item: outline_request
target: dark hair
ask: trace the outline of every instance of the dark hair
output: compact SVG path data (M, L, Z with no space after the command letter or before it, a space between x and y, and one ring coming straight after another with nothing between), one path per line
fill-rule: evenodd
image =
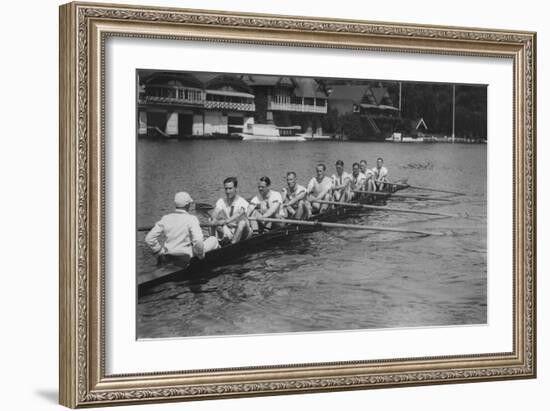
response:
M264 182L265 182L267 186L270 186L271 185L271 181L269 177L265 176L264 176L260 178L259 181Z
M362 159L361 161L360 159L360 163L364 163L367 164L367 160Z
M293 175L295 179L297 177L296 172L292 171L288 171L290 172L287 172L286 176L288 177L289 175Z
M360 167L360 164L356 162L354 162L352 166L353 169L355 166Z
M224 185L228 183L233 183L233 186L236 187L237 187L238 183L238 181L236 177L228 177L224 179L223 183Z
M337 166L339 165L343 167L344 166L344 162L341 160L337 160L335 164Z
M378 161L382 161L383 163L383 158L382 157L378 157L377 160Z
M321 167L322 167L324 171L326 171L326 167L325 164L321 163L319 163L316 167L316 168Z

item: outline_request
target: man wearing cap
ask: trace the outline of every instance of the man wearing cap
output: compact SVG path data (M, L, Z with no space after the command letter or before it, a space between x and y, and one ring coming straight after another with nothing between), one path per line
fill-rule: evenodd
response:
M189 258L196 257L202 260L206 253L219 247L216 237L209 237L205 240L197 217L188 213L190 206L193 201L189 194L185 192L178 192L175 196L175 211L162 217L145 237L145 242L157 256L188 256ZM159 239L162 235L166 238L162 244Z

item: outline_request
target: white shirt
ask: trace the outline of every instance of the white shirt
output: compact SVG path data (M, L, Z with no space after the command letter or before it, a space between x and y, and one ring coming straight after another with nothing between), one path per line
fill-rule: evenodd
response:
M250 204L255 206L257 205L261 205L261 209L265 211L277 205L279 206L279 209L274 213L273 217L279 216L281 211L280 206L283 203L281 194L277 191L269 190L269 192L266 199L262 197L258 194L251 200Z
M367 178L362 172L359 172L357 176L355 177L352 173L351 176L351 185L352 189L358 189L362 187L365 182Z
M233 202L229 204L227 201L227 198L220 198L216 203L213 213L214 216L219 215L220 212L224 214L223 218L227 219L244 212L248 209L249 203L243 198L237 195L233 198ZM237 220L227 225L230 226L236 226Z
M372 173L373 172L376 179L379 180L385 179L388 175L388 170L383 165L380 169L376 168L376 167L372 169Z
M333 182L329 177L325 176L321 182L318 182L317 178L313 177L308 184L307 191L317 198L323 192L328 193L332 187Z
M332 177L332 179L334 186L340 186L345 185L346 181L347 180L351 180L351 175L345 171L344 172L343 170L342 175L333 174Z
M154 253L167 254L175 256L187 255L193 257L193 245L199 241L203 242L203 234L197 217L188 213L184 210L177 209L173 213L166 215L161 218L146 236L145 241ZM159 241L159 237L163 234L166 238L163 245Z
M287 187L283 188L282 192L282 196L285 201L290 201L300 194L307 192L306 188L305 187L298 184L296 184L293 192Z

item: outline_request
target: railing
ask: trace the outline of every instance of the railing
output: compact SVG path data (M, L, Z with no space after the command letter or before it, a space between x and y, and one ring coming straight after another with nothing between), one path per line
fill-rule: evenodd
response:
M255 111L255 103L241 103L221 101L204 101L204 107L208 109L225 109L229 110L248 111Z
M204 100L190 99L181 98L167 97L150 96L146 96L144 100L145 103L169 104L190 105L198 106L197 105L203 106Z
M327 105L321 106L316 106L312 105L302 104L282 103L270 102L268 104L268 110L283 111L305 112L312 113L320 113L327 114Z

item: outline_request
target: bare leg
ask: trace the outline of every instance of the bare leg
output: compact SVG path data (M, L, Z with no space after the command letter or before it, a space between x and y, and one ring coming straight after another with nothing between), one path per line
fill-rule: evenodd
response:
M320 208L320 212L322 212L326 211L329 206L329 204L321 204ZM331 201L331 195L328 193L321 199L327 201Z
M283 211L282 216L285 218L294 218L296 214L296 211L291 207L293 206L285 206L283 209Z
M312 213L312 206L310 202L311 201L305 201L304 204L306 214L306 218L307 218L311 217Z
M219 238L217 239L223 239L225 234L224 231L224 226L221 226L219 225L214 227L214 231L213 235L215 235Z
M294 215L294 218L298 220L301 220L306 210L305 203L302 199L298 202L298 206L296 211Z
M250 220L250 226L254 232L255 232L259 231L260 225L260 224L258 221L254 220ZM261 217L261 214L256 210L252 212L253 213L249 216L254 218Z
M376 188L372 179L369 179L367 183L367 191L376 191Z
M238 243L241 239L242 238L247 238L248 234L249 227L246 220L240 220L237 224L234 235L232 241L233 244Z
M204 252L207 253L215 249L219 248L219 244L217 238L213 236L209 237L204 240Z

